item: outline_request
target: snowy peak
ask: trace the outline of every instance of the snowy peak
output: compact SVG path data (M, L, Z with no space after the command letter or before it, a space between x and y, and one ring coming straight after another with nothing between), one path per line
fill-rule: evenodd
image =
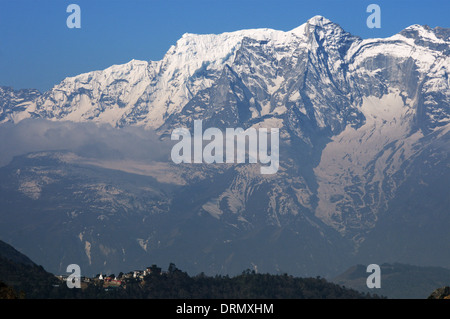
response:
M346 33L339 25L324 17L319 15L316 15L308 20L307 22L291 30L290 32L300 37L308 37L311 33L318 32L323 32L329 30L333 31L337 34Z
M420 41L420 40L425 41L436 43L446 43L450 42L450 29L446 28L436 27L433 29L426 25L420 25L416 24L408 27L401 31L400 34L408 38L411 38Z
M130 83L135 83L141 80L143 75L147 73L148 62L144 61L132 60L130 62L120 65L114 65L106 69L102 70L89 72L72 77L65 78L62 82L54 87L51 91L60 91L69 92L84 89L95 92L98 92L105 89L110 85L119 80Z
M14 90L13 88L0 86L0 123L12 121L13 122L17 122L23 119L23 116L29 116L27 110L32 105L34 100L35 100L41 96L40 92L34 89L28 89Z
M49 117L57 119L79 122L90 121L105 123L109 123L114 126L121 117L127 115L143 93L150 83L150 78L152 71L153 64L145 61L133 60L129 62L121 65L114 65L104 70L85 73L74 77L68 77L49 91L35 101L35 112L42 117Z
M191 77L197 72L203 68L212 69L222 68L227 63L232 63L234 57L233 55L240 46L245 38L250 38L259 41L268 41L279 44L283 44L291 42L298 38L291 32L287 32L270 29L253 29L222 33L223 34L206 34L202 35L186 33L177 41L176 45L170 48L163 60L163 66L170 66L172 70L171 75L175 69L179 73L185 73L186 76Z
M321 27L323 28L324 26L332 24L334 28L335 25L336 27L336 24L324 17L319 15L316 15L308 20L307 23L308 25L313 26Z

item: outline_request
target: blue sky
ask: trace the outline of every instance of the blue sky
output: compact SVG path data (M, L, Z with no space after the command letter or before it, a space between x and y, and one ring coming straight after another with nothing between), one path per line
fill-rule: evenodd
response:
M377 0L279 0L275 1L255 0L73 0L0 0L0 85L11 86L15 88L36 88L44 92L66 77L94 70L103 69L111 65L125 63L132 59L147 60L160 60L171 45L186 32L193 33L219 33L248 28L270 28L287 31L300 25L314 15L321 15L341 25L346 31L364 38L390 36L413 24L426 24L430 26L450 27L450 0L430 0L426 1L400 0L381 1ZM370 29L365 25L368 14L365 9L373 2L381 7L381 29ZM73 2L81 7L81 29L69 29L66 25L67 14L66 9Z

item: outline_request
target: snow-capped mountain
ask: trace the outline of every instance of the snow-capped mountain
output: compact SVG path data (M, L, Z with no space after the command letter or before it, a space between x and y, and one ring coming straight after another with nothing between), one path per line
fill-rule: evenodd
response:
M91 207L112 201L114 212L136 210L138 217L127 217L127 225L136 225L150 205L158 217L148 216L151 226L139 225L139 237L120 240L123 250L115 250L114 260L127 259L125 251L136 249L152 256L183 250L184 261L201 270L205 263L211 271L225 271L253 264L269 271L288 269L304 274L316 271L333 272L353 258L396 256L402 251L402 262L450 263L448 252L450 240L433 250L423 251L419 260L414 254L422 245L417 236L425 242L434 242L431 229L441 231L450 225L448 213L449 168L448 163L450 116L450 29L414 25L391 37L382 39L362 39L346 32L338 25L320 16L315 16L299 27L289 31L262 29L245 30L214 35L184 34L160 61L135 61L68 78L43 94L32 91L24 98L12 90L0 103L0 121L18 123L27 117L62 121L107 123L119 128L133 126L152 128L163 137L181 125L192 129L194 120L201 119L204 127L280 127L280 168L276 175L263 176L255 165L209 166L164 164L165 173L161 174L161 164L132 172L158 179L165 174L164 184L170 185L171 193L152 192L151 204L140 203L146 191L133 189L141 195L133 199L124 198L123 181L113 180L112 185L76 191L90 195L94 189L110 199L85 202ZM33 170L34 160L22 160L33 174L7 174L18 168L16 161L3 169L10 183L3 188L35 201L45 198L45 188L58 184L61 178L51 178L49 170ZM89 228L91 238L81 235L81 247L89 265L111 262L107 254L92 255L90 251L112 251L117 242L95 238L94 234L105 232L100 224ZM65 165L86 165L114 169L112 165L86 160L68 161L66 157L58 157L59 174ZM88 231L80 219L80 227L71 231L75 237ZM429 207L434 209L435 222L424 222ZM83 215L67 213L62 225ZM415 208L408 207L410 199L423 199ZM428 225L426 235L415 232L423 225ZM57 196L59 201L69 195L63 192ZM434 205L420 206L429 200L435 201ZM14 233L8 233L12 241L18 240ZM212 228L200 231L194 225ZM186 241L201 247L186 247ZM409 227L399 230L404 220ZM139 204L139 209L130 205L134 201ZM396 241L398 246L390 246L389 241ZM133 261L140 255L133 251ZM54 163L53 154L46 159ZM182 205L177 197L186 200ZM40 257L28 254L38 261Z
M132 124L158 128L166 122L168 118L189 111L194 99L202 99L204 91L220 84L220 78L236 76L249 94L236 98L249 100L247 115L253 118L260 118L268 114L275 115L290 111L290 106L302 104L297 110L313 120L319 128L329 127L334 131L342 130L349 119L361 113L350 104L361 102L361 97L385 93L387 84L399 86L412 98L420 83L428 94L441 92L443 99L448 102L448 86L445 75L448 70L448 30L440 28L432 29L425 26L414 25L387 39L371 39L363 40L347 33L339 26L319 15L299 27L287 32L268 29L245 30L214 35L185 34L168 51L161 61L131 61L123 65L115 65L101 71L90 72L66 79L38 98L25 111L22 117L9 119L16 122L28 116L50 118L74 121L92 121L120 126ZM445 125L446 108L433 111L441 115L442 119L425 112L436 125ZM311 113L297 89L302 89L314 107ZM330 91L322 92L308 81L319 82ZM348 114L342 114L336 111L345 108ZM335 94L337 101L325 95ZM404 76L409 76L409 82L403 83ZM380 63L390 69L377 68ZM336 110L330 114L330 107Z
M21 116L29 117L30 116L28 108L32 105L34 105L33 101L37 99L41 94L37 90L29 89L19 90L15 90L9 87L0 87L0 123L11 122L18 122L24 119Z

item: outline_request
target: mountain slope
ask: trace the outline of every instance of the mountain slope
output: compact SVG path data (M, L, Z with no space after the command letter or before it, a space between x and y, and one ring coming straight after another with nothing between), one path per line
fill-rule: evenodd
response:
M20 263L25 265L34 266L35 264L26 256L19 252L11 246L6 243L2 241L0 241L0 256L1 258L9 260L15 263Z
M375 289L368 289L366 283L366 279L371 274L366 272L366 267L362 265L353 266L343 273L332 280L334 283L363 292L376 293L390 298L399 299L425 299L438 287L448 285L450 274L450 270L445 268L437 267L422 267L396 263L392 264L385 263L380 265L381 273L381 288Z
M51 294L54 289L53 285L56 285L60 283L58 279L52 274L45 271L43 267L35 264L26 256L19 252L13 247L2 241L0 241L0 282L12 287L19 296L27 299L40 298L46 298L51 297Z

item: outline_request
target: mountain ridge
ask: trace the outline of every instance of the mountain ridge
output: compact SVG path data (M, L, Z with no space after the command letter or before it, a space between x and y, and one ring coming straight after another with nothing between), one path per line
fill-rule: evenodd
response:
M179 113L189 100L198 92L211 86L211 79L217 78L217 71L228 65L233 65L233 55L239 48L244 39L249 38L259 41L269 41L279 46L288 43L293 43L302 46L309 46L312 51L329 39L328 46L334 46L333 41L350 41L354 47L364 49L373 39L363 40L344 31L340 26L321 16L314 16L302 25L289 31L281 31L270 29L253 29L222 33L218 35L208 34L201 35L186 33L168 51L161 61L143 61L133 60L121 65L114 65L106 69L84 73L73 77L66 78L62 82L40 96L17 117L10 116L9 121L17 122L27 117L54 117L58 119L74 121L94 121L120 127L126 125L143 125L157 128L161 126L164 117ZM427 41L445 41L439 38L431 39L430 33L434 35L434 30L446 30L413 25L393 36L378 40L385 41L392 39L398 42L398 37L402 35L414 37L414 31L426 36ZM341 59L346 49L350 50L350 45L341 45ZM68 109L68 103L78 105ZM182 86L181 91L172 86ZM157 81L163 81L161 88ZM99 97L91 97L92 93ZM201 76L205 71L207 76ZM83 83L90 83L87 87ZM446 34L441 31L437 34Z

